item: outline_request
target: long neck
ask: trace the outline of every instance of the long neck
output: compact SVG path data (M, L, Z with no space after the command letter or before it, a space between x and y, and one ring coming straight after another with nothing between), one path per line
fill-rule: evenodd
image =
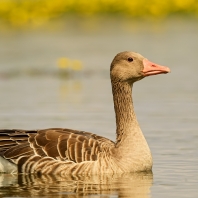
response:
M132 85L126 82L116 82L112 80L112 88L116 118L116 124L117 128L116 130L117 136L115 146L111 151L112 153L112 159L114 159L116 164L123 170L127 172L140 171L151 170L152 166L152 156L149 147L143 134L139 126L134 110L132 98Z
M114 102L114 106L116 117L116 123L117 127L116 131L117 135L116 142L116 147L122 147L127 144L128 145L134 141L139 140L137 141L141 140L145 141L145 139L142 133L137 120L136 117L134 110L132 98L132 85L131 85L127 82L116 82L112 81L112 89Z

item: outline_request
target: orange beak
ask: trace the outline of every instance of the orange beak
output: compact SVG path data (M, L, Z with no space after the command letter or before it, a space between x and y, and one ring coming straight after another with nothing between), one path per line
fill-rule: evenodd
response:
M159 65L149 61L148 59L143 59L143 63L144 67L143 72L144 76L147 76L161 74L165 74L170 72L170 69L167 67Z

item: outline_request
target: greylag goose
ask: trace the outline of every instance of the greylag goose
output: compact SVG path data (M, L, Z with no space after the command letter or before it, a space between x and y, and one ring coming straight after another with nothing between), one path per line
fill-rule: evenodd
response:
M116 121L116 141L114 142L106 138L92 133L64 128L52 128L40 130L32 130L4 129L0 130L0 154L2 163L0 165L2 171L6 171L10 164L15 164L12 166L13 171L21 173L54 174L64 176L70 174L74 175L81 174L94 174L135 172L148 171L152 171L152 156L145 138L141 130L135 115L132 98L132 87L135 82L142 79L147 76L162 74L170 72L169 68L151 62L138 53L125 51L117 54L113 60L110 67L110 73ZM5 161L11 163L6 165Z

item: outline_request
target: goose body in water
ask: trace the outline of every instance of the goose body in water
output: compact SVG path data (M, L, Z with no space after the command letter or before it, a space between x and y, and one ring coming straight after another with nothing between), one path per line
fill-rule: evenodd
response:
M114 173L136 172L152 170L152 156L150 150L143 134L139 126L134 110L132 98L132 87L135 82L142 79L147 76L171 72L168 67L161 66L151 62L138 53L132 52L121 52L115 56L111 64L110 73L115 113L116 117L116 132L117 136L115 142L108 139L92 133L64 128L52 128L40 130L30 130L4 129L0 130L0 152L1 160L0 167L2 172L16 171L20 173L58 174L63 175L74 174L91 174ZM9 161L9 165L5 164Z

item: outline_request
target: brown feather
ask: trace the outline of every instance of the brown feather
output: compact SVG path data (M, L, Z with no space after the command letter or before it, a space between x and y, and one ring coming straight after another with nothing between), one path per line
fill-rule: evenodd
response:
M10 134L15 132L15 130L11 129L0 129L0 134Z
M46 139L48 140L52 140L60 138L58 137L65 134L62 130L58 129L59 130L47 130L45 134L46 134Z
M75 149L74 151L75 145L73 144L71 144L69 148L69 156L72 161L75 161Z
M37 173L38 172L41 170L42 170L42 168L46 166L47 162L55 161L52 159L54 158L49 157L45 157L40 160L39 161L36 166Z
M29 131L15 129L13 130L0 130L0 155L13 162L14 163L19 163L19 171L32 173L34 170L41 171L42 167L46 167L45 173L51 171L47 169L47 164L51 163L55 166L59 166L53 161L53 159L60 160L68 160L64 163L79 163L85 161L92 161L97 160L97 155L101 148L99 144L105 143L109 145L109 146L114 144L109 140L100 136L87 132L73 130L67 129L53 128L48 129L40 130L27 130Z
M76 141L82 142L84 142L82 141L89 139L87 137L82 135L78 135L76 139L78 140Z
M10 140L10 136L9 136L5 134L0 134L0 141L9 140Z
M94 140L91 138L90 137L88 145L91 147L93 146Z
M28 142L24 140L23 140L17 140L16 143L19 144L24 144Z
M95 154L95 150L97 143L98 142L94 141L91 149L91 154L94 155Z
M47 143L43 149L46 154L50 157L51 157L55 158L59 156L59 154L57 148L57 141L52 141L48 143Z
M21 140L26 140L27 141L28 140L28 136L11 136L10 139L14 141Z
M81 142L77 142L76 141L74 150L75 152L75 161L78 163L82 162L82 143Z
M24 171L24 165L27 160L29 157L30 156L22 156L18 161L17 163L18 167L18 173L23 173Z
M62 158L66 158L66 153L65 152L67 149L67 136L63 135L61 135L60 137L59 135L57 147L59 153L61 157Z
M35 140L36 134L30 134L29 136L29 140L30 146L34 151L35 154L42 156L46 156L46 154L43 150L42 147L38 146L37 142Z
M29 134L29 136L28 140L30 144L34 143L35 142L35 138L37 134Z
M68 149L70 146L70 145L75 143L76 141L76 134L71 133L68 138L67 147Z
M34 140L36 141L37 145L44 147L48 142L49 142L46 138L45 130L41 130L43 131L38 131L38 132L35 137Z
M85 154L85 161L90 161L90 154L91 152L90 151L86 151Z
M35 167L37 163L36 162L42 158L39 156L34 156L32 157L27 161L31 163L29 164L28 162L28 167L26 167L27 172L26 170L26 172L33 173L34 171L34 167Z
M9 145L18 145L16 143L11 140L7 140L3 141L0 141L0 147L3 147Z
M88 147L88 141L86 140L84 140L82 146L82 161L87 161L86 157L85 159L85 154L86 150Z
M91 159L92 161L96 161L97 159L97 155L91 155Z
M41 147L39 148L34 148L34 150L35 154L40 156L43 157L48 156L46 154Z
M33 150L30 148L28 143L24 144L23 144L12 147L9 149L4 153L4 157L10 159L19 157L27 154L30 155L34 154Z

